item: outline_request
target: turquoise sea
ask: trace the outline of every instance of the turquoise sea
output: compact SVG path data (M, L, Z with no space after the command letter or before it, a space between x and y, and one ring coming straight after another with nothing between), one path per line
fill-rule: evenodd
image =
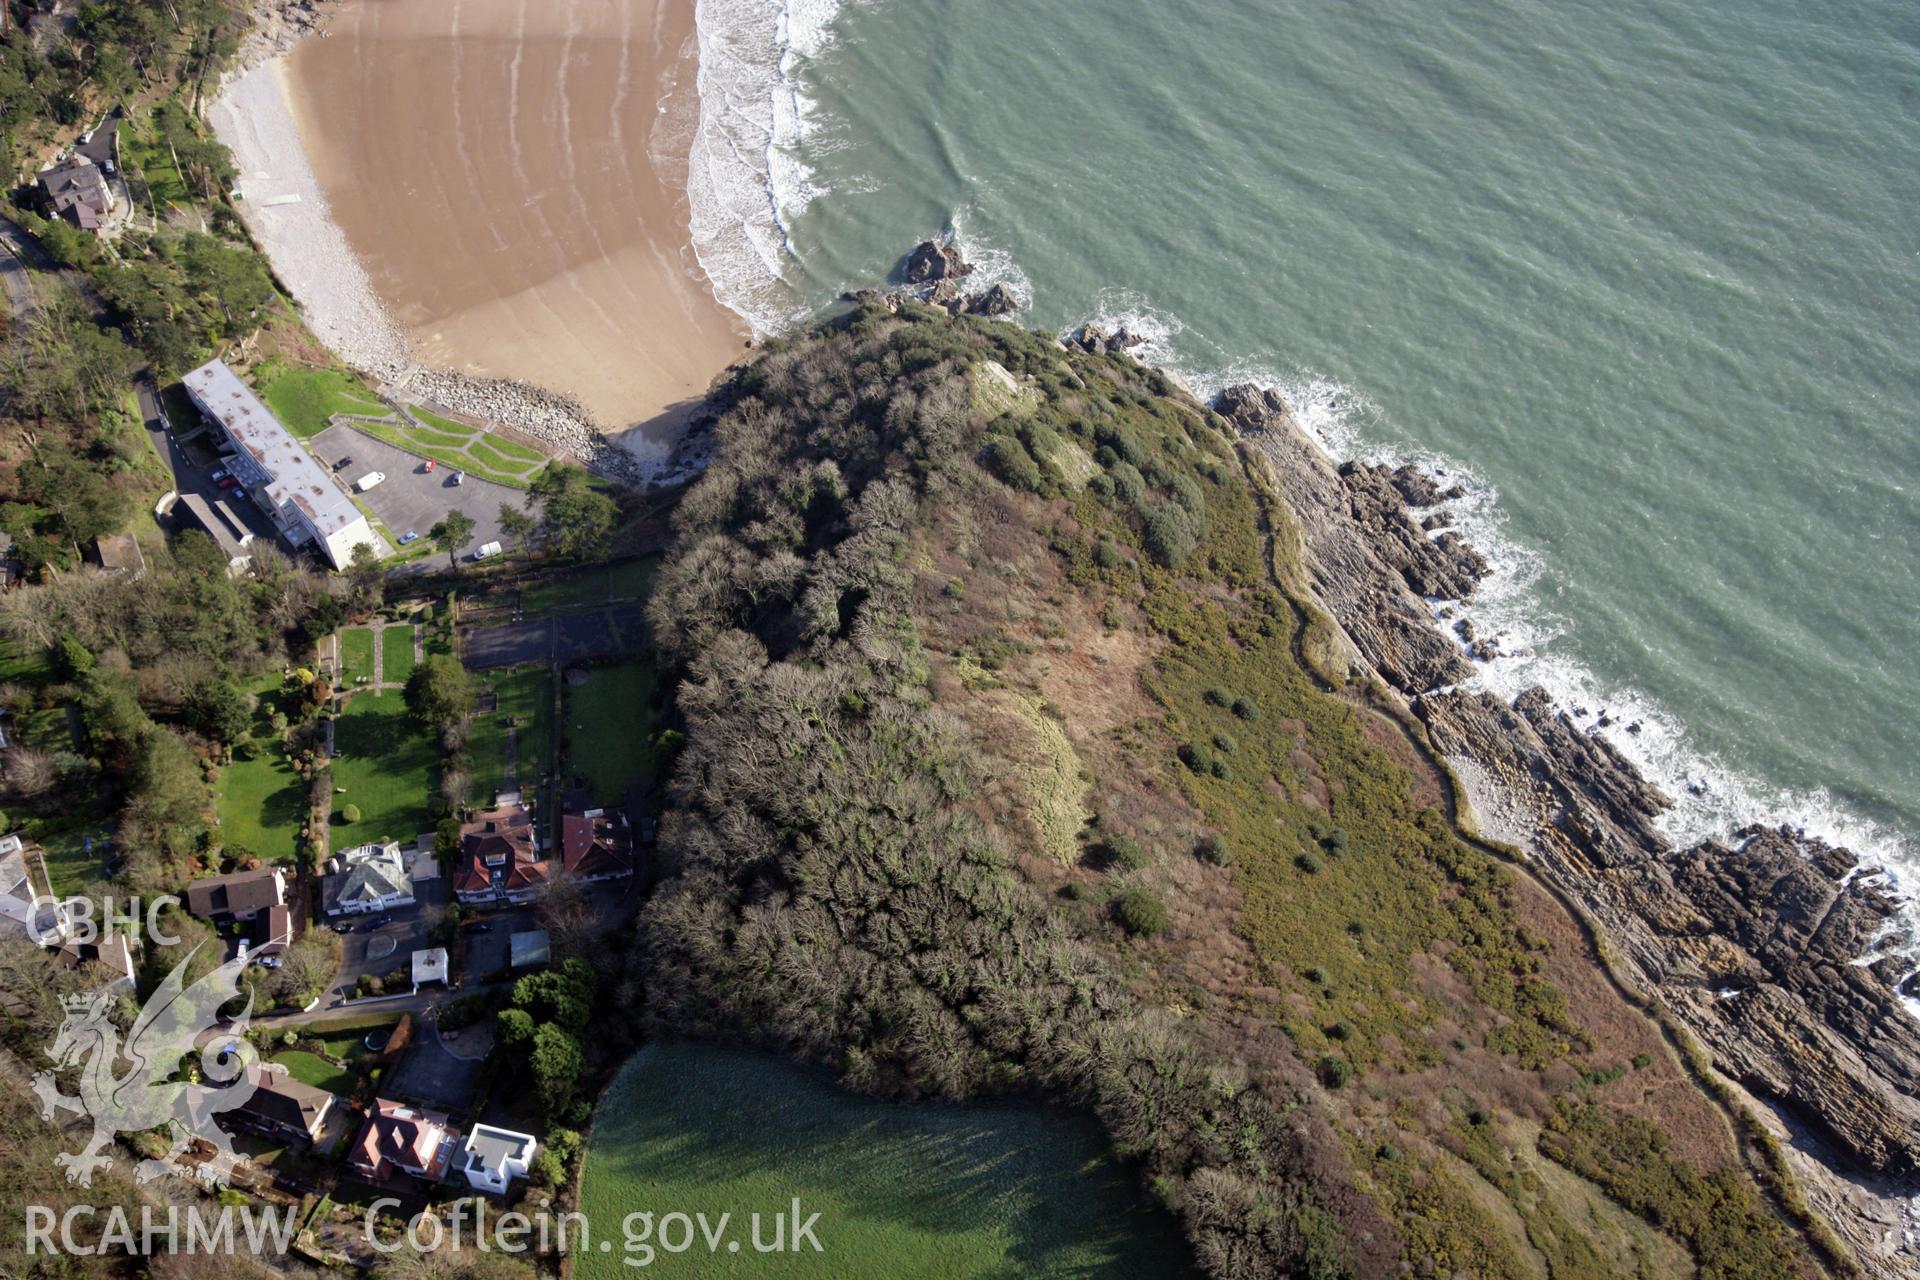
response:
M1298 2L1286 0L701 0L704 171L694 190L700 255L723 298L770 330L825 307L840 289L879 278L915 240L951 229L988 279L1007 279L1029 304L1025 322L1059 332L1093 317L1150 331L1151 353L1203 391L1246 377L1278 383L1335 454L1413 457L1473 481L1459 519L1500 566L1473 615L1515 655L1482 669L1482 682L1509 695L1540 682L1595 719L1679 799L1670 832L1686 839L1755 819L1795 821L1920 875L1920 9L1894 0Z

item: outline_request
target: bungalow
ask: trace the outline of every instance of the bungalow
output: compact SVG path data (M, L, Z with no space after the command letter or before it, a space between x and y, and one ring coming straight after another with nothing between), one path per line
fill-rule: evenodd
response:
M536 1139L531 1135L477 1123L466 1139L463 1168L470 1187L480 1191L504 1195L514 1178L527 1178L537 1147Z
M226 920L251 921L262 912L286 904L284 872L278 866L203 878L189 883L187 887L188 911L195 916L216 923Z
M0 931L16 930L41 943L55 942L66 937L67 923L64 911L54 899L45 878L44 857L38 846L17 833L0 837ZM34 878L38 867L39 879Z
M625 815L597 808L564 815L561 820L561 849L563 865L568 872L583 880L593 881L609 880L631 875L634 869L633 841Z
M329 916L370 913L413 904L416 900L411 873L397 843L389 841L383 844L369 844L345 851L329 861L329 873L323 879L322 892L324 913Z
M445 1114L417 1109L384 1099L377 1099L347 1163L356 1175L371 1181L382 1181L401 1173L435 1184L446 1174L459 1139Z
M266 1070L260 1084L240 1106L225 1113L238 1124L269 1137L289 1141L314 1141L319 1136L327 1116L336 1101L335 1095L297 1080L281 1067Z
M454 893L464 903L522 903L538 899L548 891L549 864L538 858L536 833L526 808L511 804L480 813L462 828L460 857L454 878Z

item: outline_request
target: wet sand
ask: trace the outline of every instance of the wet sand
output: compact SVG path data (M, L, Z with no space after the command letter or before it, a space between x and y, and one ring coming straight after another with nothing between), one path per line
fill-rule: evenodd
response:
M486 377L524 379L577 397L610 434L638 425L654 443L674 436L679 414L742 349L747 329L712 297L688 244L684 186L686 141L696 111L691 0L348 0L324 37L303 40L286 61L284 83L311 168L337 223L418 363Z

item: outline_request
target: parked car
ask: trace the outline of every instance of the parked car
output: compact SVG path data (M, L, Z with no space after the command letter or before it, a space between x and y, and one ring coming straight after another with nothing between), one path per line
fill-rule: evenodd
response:
M333 466L333 470L337 472L345 469L354 463L351 454L340 458Z
M350 922L343 922L332 927L337 934L352 934L355 930L355 926Z
M366 474L354 482L353 488L358 492L365 492L383 482L385 478L384 473L379 471L374 471Z
M228 475L217 481L219 489L229 491L236 489L240 486L237 477Z
M253 963L262 967L272 969L280 967L282 962L278 955L258 955L253 958Z
M490 932L493 926L490 922L475 922L468 925L468 931L474 933L481 933Z
M429 458L424 465L423 472L429 474L434 472L436 465L436 460Z
M418 540L420 536L416 531L409 529L400 537L399 541L401 545L408 545Z
M502 544L496 540L483 545L473 553L472 560L479 561L502 553Z
M209 479L217 483L229 477L230 473L226 468L217 468L209 473Z
M455 471L452 476L452 484L457 487L464 483L464 471Z

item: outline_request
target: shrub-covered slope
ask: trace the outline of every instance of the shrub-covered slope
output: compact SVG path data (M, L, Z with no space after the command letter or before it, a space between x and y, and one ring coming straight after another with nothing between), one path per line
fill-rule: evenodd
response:
M1747 1168L1726 1117L1604 975L1582 929L1533 884L1450 828L1441 779L1363 691L1327 688L1304 660L1327 636L1294 560L1288 512L1222 420L1127 358L1069 354L1047 337L909 306L898 315L873 306L810 338L772 345L722 392L715 462L686 496L650 611L657 644L682 672L677 704L685 736L663 838L670 867L642 920L647 1020L655 1031L752 1043L835 1065L854 1086L897 1097L1033 1093L1093 1109L1154 1196L1179 1215L1202 1265L1218 1275L1454 1275L1815 1274L1817 1265Z

